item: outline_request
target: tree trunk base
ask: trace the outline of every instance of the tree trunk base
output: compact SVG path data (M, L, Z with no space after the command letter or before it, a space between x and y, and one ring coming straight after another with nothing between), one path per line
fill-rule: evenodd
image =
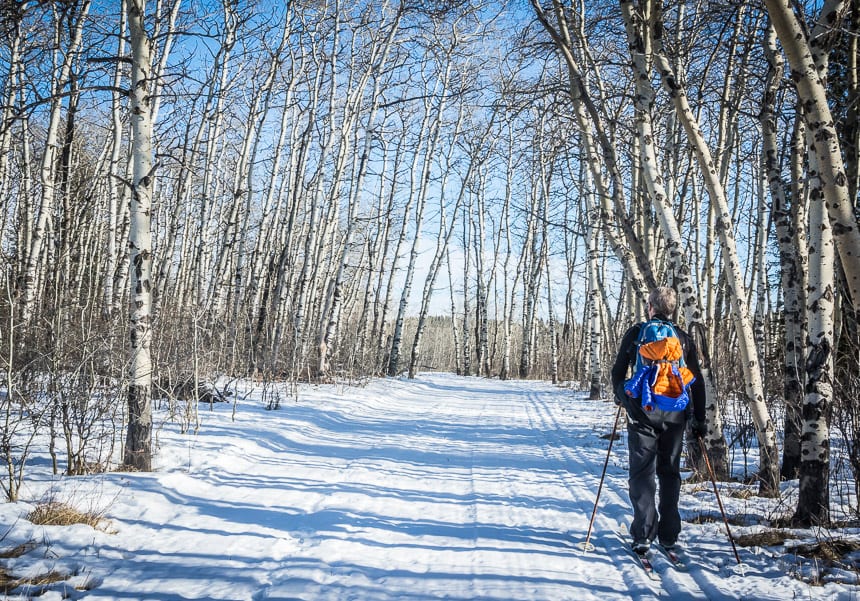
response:
M129 471L141 471L148 472L152 470L151 459L151 433L152 427L151 404L151 387L131 384L128 390L128 399L129 421L124 456L123 467Z

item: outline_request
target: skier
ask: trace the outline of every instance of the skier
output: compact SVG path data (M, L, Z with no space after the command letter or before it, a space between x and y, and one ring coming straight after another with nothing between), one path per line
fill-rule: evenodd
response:
M629 494L633 510L633 519L630 529L633 551L641 558L645 557L655 539L672 560L679 559L681 550L678 545L681 523L678 507L681 480L680 473L680 460L684 433L688 419L692 419L691 430L697 437L703 437L707 431L705 419L705 391L699 367L697 349L691 337L671 322L677 303L676 292L670 287L658 287L650 292L647 306L649 321L629 328L622 339L611 373L615 401L626 409L628 420L629 480ZM625 392L625 383L629 369L636 366L641 332L652 320L670 324L675 331L683 349L683 360L694 378L687 390L691 402L682 410L666 410L650 405L643 409L641 400ZM655 499L657 489L655 478L659 483L659 509Z

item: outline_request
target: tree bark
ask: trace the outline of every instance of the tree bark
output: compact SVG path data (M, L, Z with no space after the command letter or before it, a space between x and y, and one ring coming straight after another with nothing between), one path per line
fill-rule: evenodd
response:
M569 91L591 174L601 202L601 218L606 238L624 268L630 282L643 302L651 289L656 286L656 281L646 254L625 214L625 205L623 179L617 164L614 148L605 133L596 108L590 98L580 68L573 51L573 45L567 25L567 19L564 6L559 0L553 0L553 9L558 27L551 24L547 15L537 0L530 0L539 20L561 53L566 65L569 79ZM616 235L616 229L620 225L624 239ZM604 165L610 175L608 184L603 169ZM596 140L592 129L596 130Z
M854 199L849 197L849 183L844 167L839 138L827 99L826 64L821 64L820 58L825 51L815 37L811 39L795 14L789 0L764 0L766 6L791 68L791 76L804 109L804 114L810 137L814 142L819 172L815 180L817 188L810 190L810 203L823 202L829 216L833 239L845 273L848 288L855 311L860 311L860 228L854 210ZM836 28L841 19L845 6L844 0L827 0L822 8L817 22L828 28Z
M759 359L747 302L747 290L744 282L734 234L734 224L722 184L708 146L689 103L684 84L679 79L663 49L662 42L663 27L661 11L655 2L652 6L653 23L651 29L655 63L665 89L673 102L677 115L685 130L689 141L692 146L710 198L717 211L716 227L723 251L725 268L732 294L733 316L744 374L746 398L753 419L760 448L759 491L762 496L774 496L779 494L778 479L778 456L774 425L770 417L766 404Z
M152 339L151 321L152 289L151 274L152 246L150 221L154 175L152 152L153 125L152 120L152 99L149 93L151 61L151 42L145 29L145 0L127 0L128 21L131 41L132 63L130 117L132 129L133 178L131 184L131 222L129 238L129 268L131 273L130 354L131 371L128 392L128 425L124 457L125 466L136 470L150 471L152 467L151 439L152 423L151 393L152 385L152 364L150 351Z
M829 525L830 425L829 413L833 398L834 308L835 300L834 259L833 238L828 218L820 198L813 198L819 187L810 181L812 193L809 215L809 277L807 299L808 334L805 366L806 384L801 416L801 460L799 472L800 491L793 521L798 525L805 527ZM817 173L815 142L810 138L809 173Z
M771 208L779 247L784 310L785 338L783 366L783 389L785 408L783 458L780 470L781 479L789 480L797 477L801 457L800 450L800 410L802 402L803 378L803 315L801 310L803 285L801 272L804 268L800 261L800 249L791 215L802 201L799 196L793 195L791 207L785 193L786 185L782 178L780 157L777 140L776 103L785 63L776 46L776 33L769 24L763 45L769 64L761 112L759 118L762 127L764 168L772 204ZM799 114L795 123L799 124L802 118Z
M674 211L663 183L664 179L660 172L655 147L656 143L651 117L655 94L651 81L651 68L646 57L651 56L651 41L646 34L646 18L641 8L637 9L631 0L621 0L620 4L626 27L636 90L634 100L642 173L651 203L656 212L665 245L666 258L670 266L672 280L678 293L680 307L684 314L686 327L690 331L703 332L705 325L686 251L689 245L683 240ZM723 476L728 473L728 460L727 449L722 429L722 418L716 400L712 374L708 367L702 367L702 376L706 381L706 418L708 429L705 440L710 462L715 472ZM706 474L706 467L698 453L692 452L692 456L696 461L696 472ZM697 345L706 345L707 341L700 336Z

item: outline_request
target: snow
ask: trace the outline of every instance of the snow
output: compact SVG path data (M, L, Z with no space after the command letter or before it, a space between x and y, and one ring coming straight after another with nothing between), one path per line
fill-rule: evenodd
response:
M626 434L614 442L592 535L593 552L582 551L607 450L615 409L611 401L588 401L582 393L540 382L510 382L424 373L417 378L373 380L364 386L303 386L276 411L266 410L261 387L247 381L237 391L237 408L226 402L202 407L199 433L181 434L179 426L157 413L155 472L113 473L74 478L52 477L46 456L33 457L21 502L0 504L0 552L30 541L33 548L19 557L0 559L0 566L17 578L57 572L66 579L40 587L19 587L8 598L120 600L468 600L757 599L857 599L860 587L836 581L815 587L794 577L817 568L773 549L737 547L743 563L738 569L710 486L686 484L680 507L686 521L704 515L718 520L684 524L681 541L690 555L690 569L683 573L656 556L660 581L651 582L626 553L624 533L630 518L626 477ZM25 517L45 497L105 513L103 528L36 526ZM780 501L725 496L727 514L766 514Z

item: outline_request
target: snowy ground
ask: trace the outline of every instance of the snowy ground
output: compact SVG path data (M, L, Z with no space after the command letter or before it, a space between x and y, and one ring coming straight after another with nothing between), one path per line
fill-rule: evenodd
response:
M651 582L624 551L623 531L630 518L626 490L626 436L614 444L592 538L596 550L585 554L577 544L584 541L606 452L615 409L610 402L585 400L580 394L543 383L501 381L425 374L414 380L378 380L360 388L332 386L306 387L276 411L266 411L257 388L240 389L234 421L230 403L203 411L200 433L183 435L173 423L159 424L155 473L113 473L82 478L52 478L46 457L34 457L22 503L0 505L0 552L31 540L34 548L20 557L0 559L0 566L17 578L55 571L68 577L41 590L18 588L8 598L72 599L115 600L466 600L757 599L860 599L860 587L833 583L813 587L791 576L792 571L810 569L781 551L739 548L745 569L739 574L722 522L685 523L682 540L692 556L692 567L685 574L658 560L661 581ZM35 504L46 497L106 511L106 528L36 526L24 519ZM681 502L684 520L720 515L710 487L687 485ZM725 494L728 514L776 512L762 499L737 500Z

